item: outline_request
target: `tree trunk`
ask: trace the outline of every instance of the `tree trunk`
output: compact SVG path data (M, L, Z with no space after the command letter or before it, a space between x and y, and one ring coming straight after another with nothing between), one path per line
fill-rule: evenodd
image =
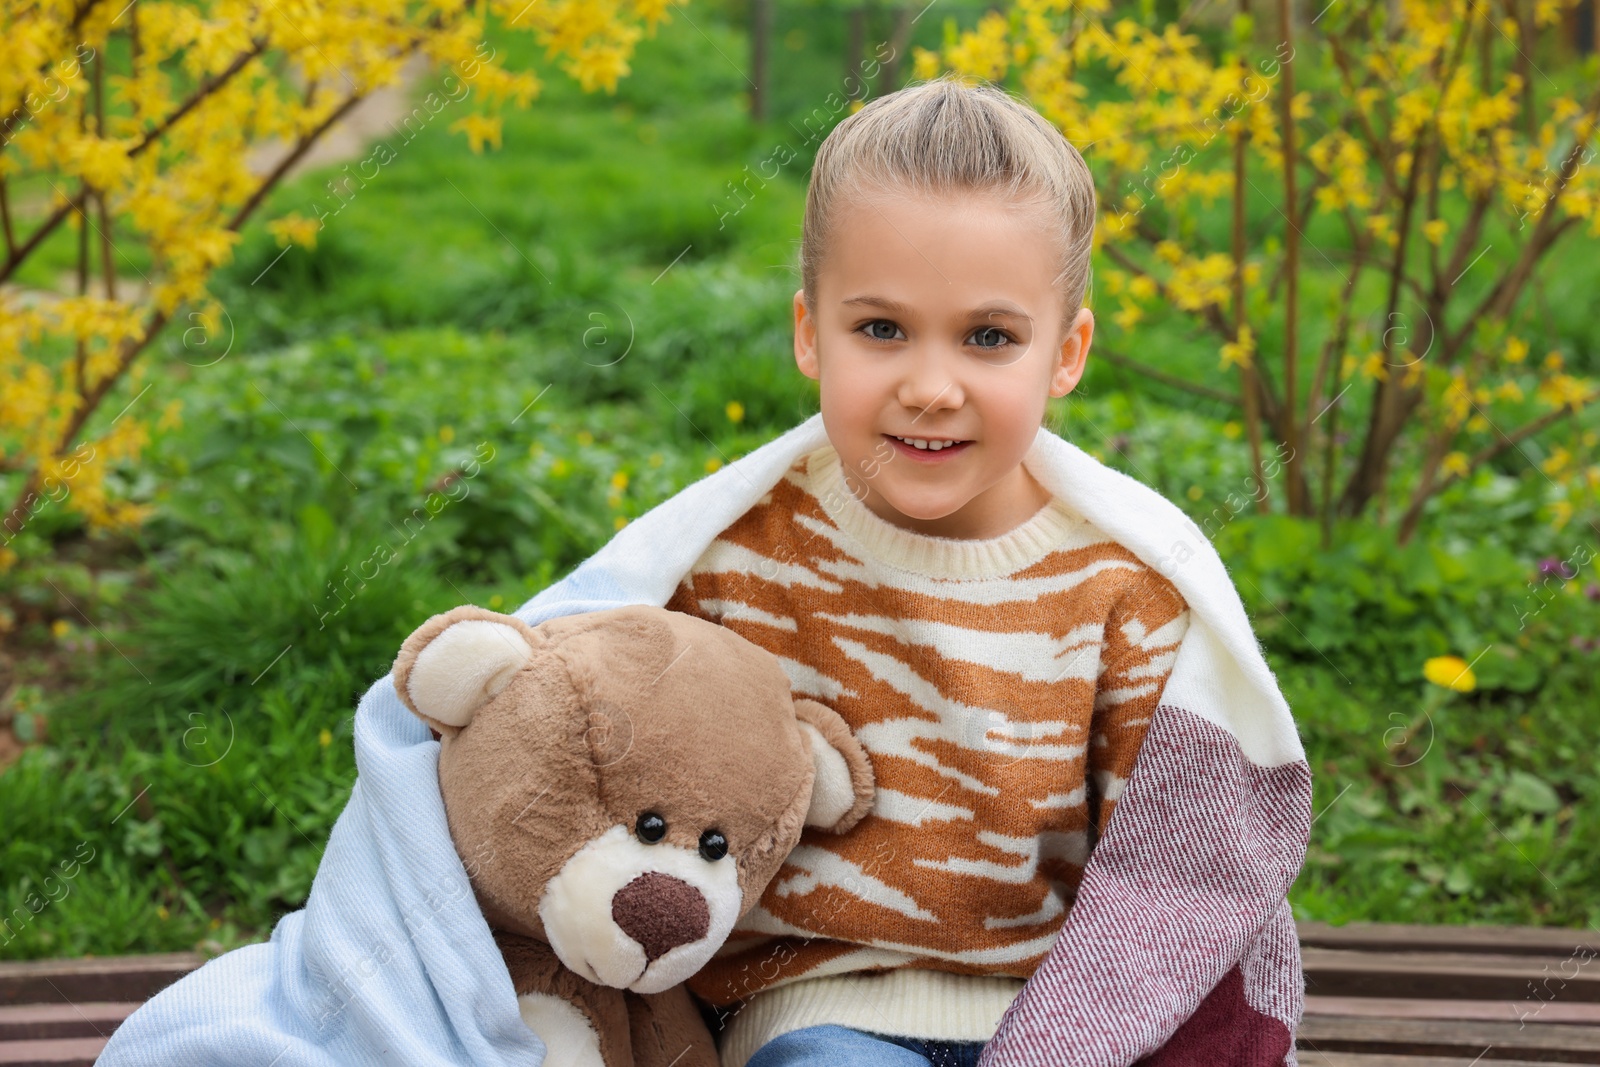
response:
M864 98L868 95L866 87L861 79L861 72L864 64L865 52L867 12L864 6L854 6L846 12L847 23L844 85L846 97L851 99Z
M759 122L765 119L767 110L770 44L772 21L772 0L751 0L750 18L751 78L750 110L752 119Z
M895 8L893 15L893 24L889 41L889 53L883 63L875 95L884 95L899 88L904 53L909 45L913 24L913 13L910 6Z

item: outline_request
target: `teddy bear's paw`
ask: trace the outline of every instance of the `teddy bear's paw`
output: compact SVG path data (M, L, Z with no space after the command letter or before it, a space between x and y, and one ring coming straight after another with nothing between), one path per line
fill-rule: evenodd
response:
M547 1051L542 1067L606 1067L600 1051L599 1035L583 1011L571 1002L554 995L534 993L518 997L519 1012L523 1021L545 1043Z

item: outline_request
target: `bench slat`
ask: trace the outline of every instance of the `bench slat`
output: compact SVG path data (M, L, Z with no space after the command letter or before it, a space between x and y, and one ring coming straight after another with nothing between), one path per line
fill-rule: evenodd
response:
M1304 1014L1336 1017L1351 1016L1424 1019L1454 1019L1525 1023L1529 1025L1559 1023L1600 1027L1600 1004L1568 1003L1540 1003L1532 1001L1495 1001L1316 996L1307 995Z
M1308 994L1326 996L1441 998L1472 1000L1526 1000L1532 1008L1542 1001L1600 1003L1600 963L1582 966L1563 957L1435 951L1383 954L1352 950L1303 948L1302 959Z
M1492 1050L1493 1058L1512 1056L1543 1062L1574 1063L1600 1063L1600 1028L1555 1024L1520 1026L1516 1023L1494 1023L1466 1020L1433 1020L1315 1016L1304 1018L1296 1037L1317 1048L1356 1052L1446 1056L1464 1055L1470 1057Z
M206 958L197 953L169 953L138 956L40 960L0 963L0 1006L33 1003L143 1001L204 963Z
M1600 956L1600 932L1584 929L1504 926L1442 926L1354 922L1339 926L1318 922L1301 921L1296 923L1301 946L1308 947L1384 952L1427 951L1479 953L1510 955L1537 955L1591 959Z
M7 1067L92 1067L107 1042L103 1038L72 1038L0 1043L0 1065Z
M1299 1067L1541 1067L1550 1061L1510 1060L1499 1059L1425 1056L1417 1057L1382 1054L1373 1055L1335 1051L1320 1051L1297 1045Z
M15 1005L0 1007L0 1042L54 1038L108 1036L140 1005L139 1001L103 1003L92 1002L74 1003Z

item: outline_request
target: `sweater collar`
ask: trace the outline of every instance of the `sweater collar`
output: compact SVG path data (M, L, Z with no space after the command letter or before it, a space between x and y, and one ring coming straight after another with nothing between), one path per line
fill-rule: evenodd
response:
M1029 519L1005 533L989 539L963 539L934 536L905 529L880 517L850 491L845 481L840 458L830 443L810 452L800 482L818 501L837 526L858 543L865 555L874 562L932 578L950 580L993 578L1011 574L1038 562L1069 539L1085 521L1055 495Z

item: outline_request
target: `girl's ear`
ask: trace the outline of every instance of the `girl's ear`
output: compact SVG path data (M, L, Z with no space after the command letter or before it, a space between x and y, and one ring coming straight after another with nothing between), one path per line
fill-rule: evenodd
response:
M1051 379L1049 393L1050 397L1063 397L1074 389L1083 376L1094 330L1094 319L1091 311L1086 307L1080 309L1063 340L1060 357Z
M816 318L806 307L804 299L805 295L803 287L794 294L794 352L797 365L804 375L814 380L819 379L819 368L816 350Z
M838 834L848 831L870 810L875 794L874 774L867 752L837 713L819 702L805 698L795 698L794 705L801 730L810 748L816 772L805 823Z
M468 604L430 618L405 640L390 673L401 702L444 737L452 737L471 722L477 711L505 688L543 642L543 636L516 617L503 615Z

